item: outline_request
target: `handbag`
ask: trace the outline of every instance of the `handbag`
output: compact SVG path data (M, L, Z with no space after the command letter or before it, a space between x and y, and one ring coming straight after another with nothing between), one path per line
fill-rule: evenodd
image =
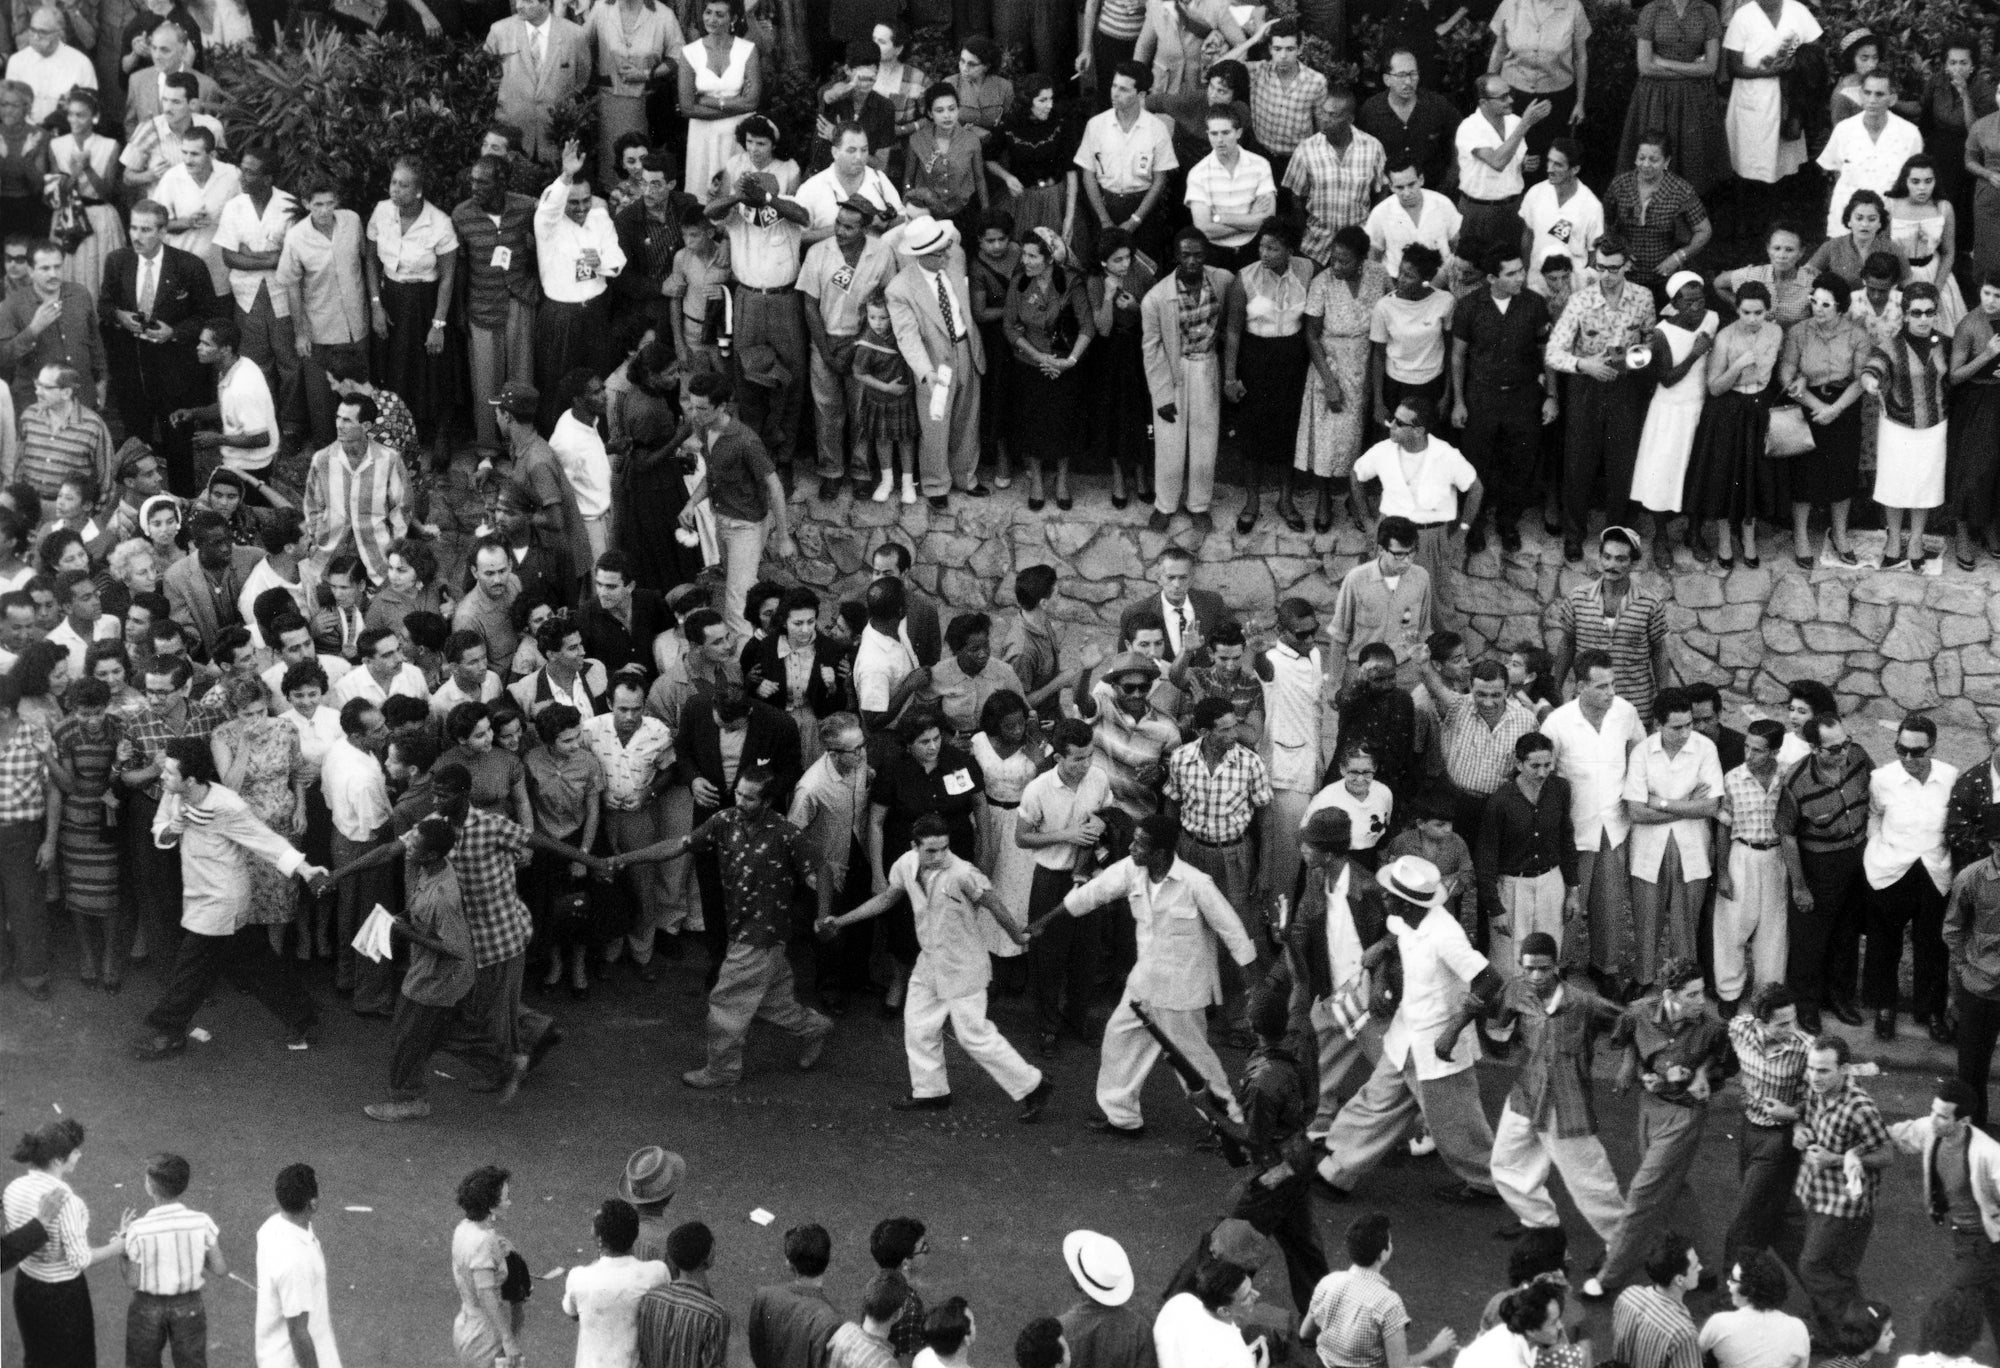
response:
M331 0L330 8L334 14L351 22L370 32L379 32L388 14L388 0Z
M1774 406L1770 411L1765 450L1765 455L1770 458L1788 458L1814 451L1816 443L1801 405L1793 403Z
M65 175L58 178L54 196L54 210L50 220L49 237L59 245L66 254L73 254L81 243L93 234L86 206L82 203L69 177Z

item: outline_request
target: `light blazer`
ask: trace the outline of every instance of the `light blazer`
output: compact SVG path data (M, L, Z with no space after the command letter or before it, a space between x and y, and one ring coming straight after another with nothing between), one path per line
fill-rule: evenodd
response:
M551 14L544 58L538 66L533 60L528 24L516 14L496 22L487 33L485 47L503 60L497 95L496 116L523 129L525 155L539 161L552 161L560 150L547 137L551 109L571 94L588 87L592 72L591 46L583 28L558 14Z
M203 653L211 653L220 629L214 601L196 555L190 552L166 571L161 580L161 591L169 602L172 618L197 634ZM249 575L265 558L263 550L239 546L233 549L227 591L228 603L235 604Z
M914 261L905 264L891 279L885 289L888 309L898 345L913 371L919 378L952 361L953 345L935 293ZM980 331L971 314L971 296L963 267L949 261L944 271L952 285L956 299L965 309L964 324L976 372L983 375L987 367Z
M1176 274L1170 270L1144 297L1141 307L1144 364L1154 409L1183 401L1185 370L1182 357ZM1220 402L1222 337L1230 321L1233 274L1225 270L1211 266L1203 269L1220 308L1216 323L1216 366L1213 371L1215 392L1211 402Z
M1973 1193L1987 1238L2000 1243L2000 1142L1974 1126L1970 1134L1969 1164ZM1926 1212L1930 1209L1933 1154L1938 1140L1929 1118L1925 1116L1891 1125L1890 1134L1899 1151L1921 1155Z

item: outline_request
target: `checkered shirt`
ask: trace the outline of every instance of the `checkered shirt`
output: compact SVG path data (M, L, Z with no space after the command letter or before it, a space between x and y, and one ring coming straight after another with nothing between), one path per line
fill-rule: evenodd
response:
M1320 1281L1310 1300L1307 1318L1320 1328L1317 1346L1320 1362L1328 1368L1379 1368L1387 1363L1384 1342L1387 1335L1405 1329L1411 1323L1402 1299L1380 1274L1371 1269L1352 1267L1328 1275Z
M1458 695L1440 720L1446 773L1457 787L1470 795L1489 796L1512 776L1517 766L1515 747L1517 741L1538 728L1534 714L1509 697L1499 724L1490 726L1479 714L1470 695Z
M1784 773L1782 768L1774 769L1770 784L1766 785L1756 779L1747 765L1741 765L1725 774L1723 803L1719 819L1729 829L1734 839L1761 846L1778 840L1776 820L1779 793L1783 785Z
M1684 1304L1652 1285L1635 1285L1621 1292L1614 1306L1611 1356L1632 1368L1701 1368L1703 1360L1695 1324Z
M47 773L41 751L51 743L46 730L39 724L21 720L0 755L0 823L42 821L47 815Z
M1808 1129L1810 1142L1841 1156L1850 1151L1867 1151L1891 1144L1891 1137L1876 1104L1851 1079L1844 1079L1841 1088L1825 1096L1807 1090L1799 1123ZM1795 1195L1808 1212L1832 1217L1859 1218L1871 1214L1881 1181L1880 1170L1865 1168L1860 1195L1849 1193L1842 1163L1816 1168L1802 1164L1794 1188Z
M1784 1124L1771 1110L1774 1105L1797 1107L1805 1090L1804 1075L1811 1041L1796 1028L1773 1028L1745 1011L1730 1019L1727 1030L1741 1070L1745 1120L1751 1124L1769 1127Z
M1280 79L1270 61L1249 62L1252 128L1258 141L1271 153L1289 154L1314 133L1314 116L1319 105L1327 96L1328 84L1323 74L1301 64L1289 85Z
M476 968L485 968L524 953L532 930L529 912L517 893L517 871L529 850L529 831L510 820L475 807L469 809L449 858L459 879L462 905L469 928Z
M1629 248L1630 277L1633 283L1648 284L1658 278L1660 263L1708 221L1707 210L1691 184L1668 171L1641 213L1636 173L1627 171L1614 178L1603 198L1609 231L1624 236Z
M1322 133L1308 138L1295 149L1282 184L1302 201L1308 217L1300 252L1323 266L1328 262L1334 235L1340 227L1363 224L1371 207L1373 189L1386 170L1386 152L1380 140L1356 128L1345 157L1336 152Z
M874 92L887 100L894 109L898 137L906 138L921 120L922 114L918 107L928 83L924 73L904 63L898 80L890 82L878 77Z
M1164 787L1165 797L1181 805L1181 820L1186 834L1210 845L1228 845L1244 837L1256 812L1270 803L1274 795L1267 768L1256 754L1240 744L1231 745L1219 765L1211 768L1201 753L1201 744L1198 740L1175 749L1168 762Z
M226 718L226 712L189 701L185 710L183 728L177 732L157 713L150 710L128 726L127 735L132 743L132 758L121 767L126 770L143 769L156 764L170 740L183 737L205 741ZM146 789L147 795L157 800L163 791L157 778Z

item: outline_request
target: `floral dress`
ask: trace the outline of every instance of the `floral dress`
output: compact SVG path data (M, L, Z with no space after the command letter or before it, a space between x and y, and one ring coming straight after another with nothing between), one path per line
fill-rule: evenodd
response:
M1294 468L1322 477L1346 476L1359 454L1366 422L1370 327L1375 304L1392 292L1392 282L1380 262L1364 262L1360 278L1351 284L1327 269L1314 278L1304 309L1308 328L1317 327L1328 365L1341 389L1342 407L1338 413L1328 409L1325 388L1317 365L1309 371L1296 440Z
M215 736L234 757L247 757L237 791L256 816L280 835L294 839L304 833L296 819L295 777L305 773L297 729L280 717L235 718L216 728ZM263 860L251 862L251 895L241 919L244 924L268 925L290 922L296 910L295 881Z

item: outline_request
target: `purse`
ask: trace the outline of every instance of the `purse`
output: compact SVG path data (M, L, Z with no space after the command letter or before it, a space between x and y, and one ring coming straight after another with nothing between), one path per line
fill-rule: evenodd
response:
M81 201L67 175L59 178L54 197L55 203L50 222L49 237L59 245L66 254L73 254L81 243L92 235L94 231L88 217L87 208Z
M370 32L379 32L388 14L388 0L331 0L330 7L333 13Z
M1765 455L1770 458L1788 458L1814 451L1816 443L1802 406L1794 403L1776 405L1770 410Z

